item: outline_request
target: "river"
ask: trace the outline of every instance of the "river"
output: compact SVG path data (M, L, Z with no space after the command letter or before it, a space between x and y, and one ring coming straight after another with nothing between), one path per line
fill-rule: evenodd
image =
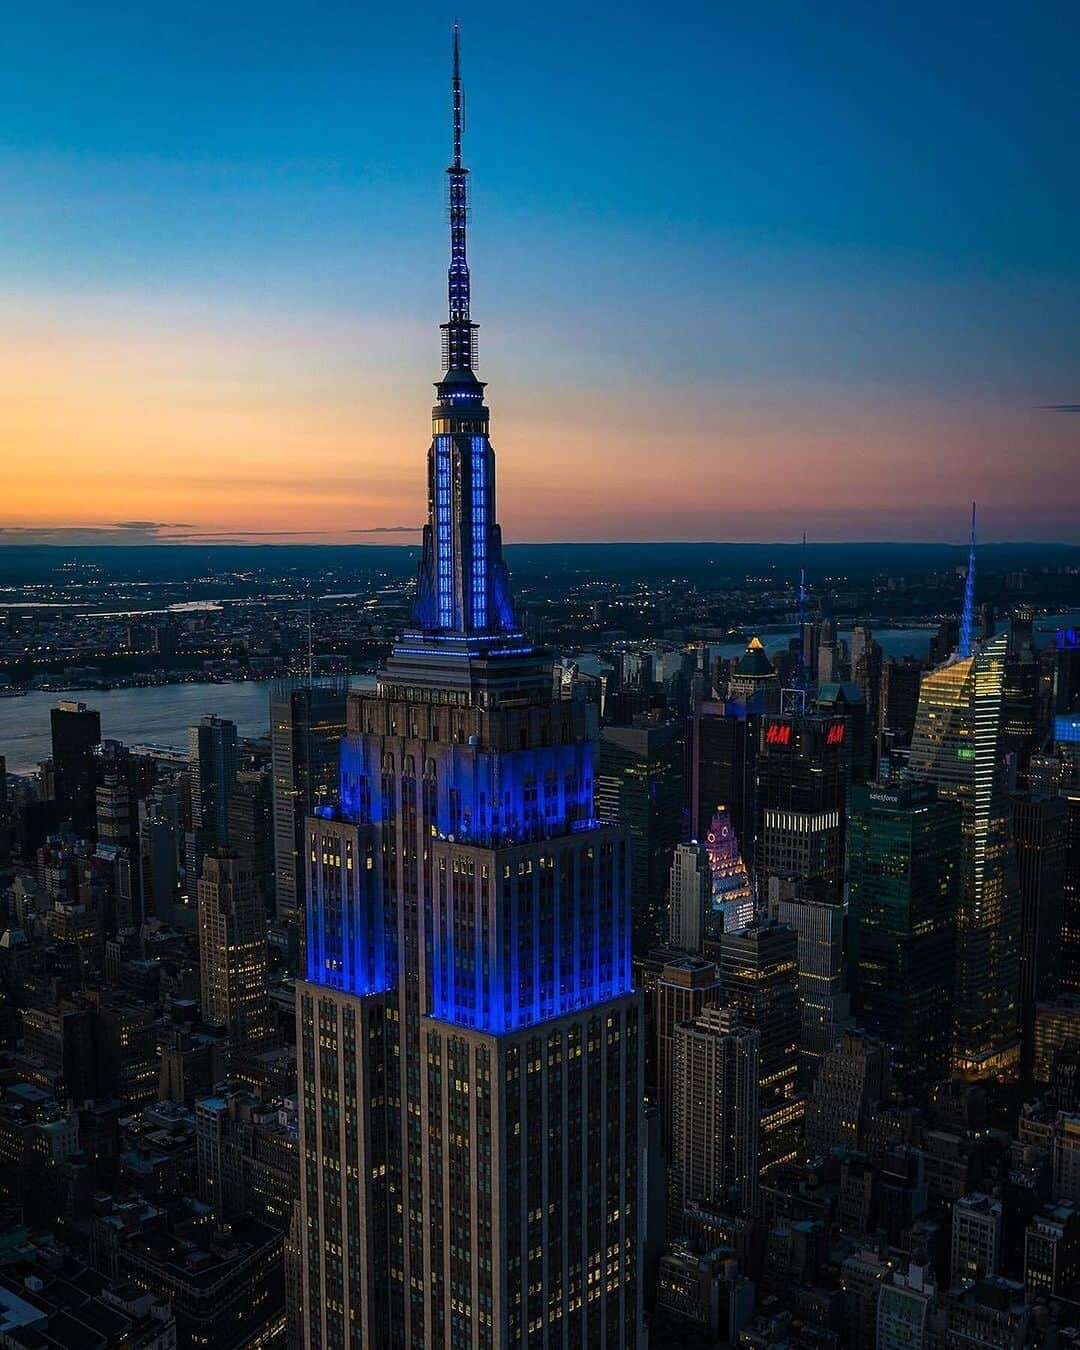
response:
M6 757L8 772L27 773L51 753L50 710L61 698L81 700L101 712L102 738L118 740L130 745L146 743L180 747L186 746L187 728L209 712L236 722L239 736L256 737L269 733L269 681L226 682L197 682L104 690L73 691L69 693L31 692L19 697L0 698L0 754Z
M28 774L51 753L49 710L62 698L81 699L101 712L102 736L129 744L149 744L184 747L188 727L209 713L235 721L240 736L255 737L269 734L269 681L243 681L227 683L197 682L105 690L74 691L70 693L32 692L20 697L0 698L0 755L5 756L9 773ZM925 659L934 628L874 629L886 656L915 656ZM1052 639L1055 627L1078 621L1076 614L1040 617L1036 625L1039 644ZM771 633L762 638L770 655L786 646L790 635ZM743 650L741 644L712 644L726 656L736 656ZM850 641L850 631L840 635Z

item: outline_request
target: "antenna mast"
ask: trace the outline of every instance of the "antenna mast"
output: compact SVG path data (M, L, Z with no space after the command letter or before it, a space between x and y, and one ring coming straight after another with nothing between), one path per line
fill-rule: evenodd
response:
M959 655L961 659L969 658L973 653L974 618L976 523L976 503L972 502L969 556L959 637Z

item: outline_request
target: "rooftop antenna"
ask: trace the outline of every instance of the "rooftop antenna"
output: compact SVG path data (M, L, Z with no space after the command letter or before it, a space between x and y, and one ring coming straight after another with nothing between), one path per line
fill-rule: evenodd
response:
M798 604L799 645L796 683L798 688L806 688L805 637L806 607L806 534L804 530L802 537L802 548Z
M309 579L307 588L308 608L308 648L307 677L309 689L313 687L314 666L313 655L313 619L311 585Z
M975 580L976 514L976 503L972 502L970 537L969 556L959 634L959 656L962 660L972 656L973 647Z
M452 162L447 171L448 178L451 255L448 276L448 321L442 325L444 370L471 370L476 365L477 349L476 324L471 321L470 276L467 258L468 170L462 163L462 138L464 114L464 100L460 64L460 29L456 22L453 27L452 91Z
M798 643L795 670L790 687L781 691L781 713L804 713L806 704L807 677L805 657L806 587L806 535L804 530L802 538L802 554L798 595L797 621L798 629Z

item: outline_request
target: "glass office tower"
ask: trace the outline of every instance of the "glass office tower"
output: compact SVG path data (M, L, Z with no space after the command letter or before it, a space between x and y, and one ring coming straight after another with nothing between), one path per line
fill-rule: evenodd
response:
M1003 634L979 646L972 655L950 661L923 677L909 763L911 777L935 784L940 798L957 802L961 808L962 844L956 920L956 974L954 990L953 1070L970 1079L1015 1072L1019 1054L1018 996L1020 906L1011 833L1011 804L1008 797L1001 728L1007 634Z
M931 785L880 783L852 788L848 838L849 932L853 991L860 1022L866 1030L892 1046L894 1066L899 1077L943 1076L950 1070L956 898L960 874L960 809L955 801L940 800Z

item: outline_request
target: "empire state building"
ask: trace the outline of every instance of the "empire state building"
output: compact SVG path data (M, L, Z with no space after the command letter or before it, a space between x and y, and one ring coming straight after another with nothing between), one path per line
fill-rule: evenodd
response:
M453 71L453 157L448 171L451 238L449 304L427 465L428 507L413 629L403 635L372 690L351 693L341 756L341 809L309 819L306 838L306 975L297 997L302 1171L300 1272L305 1347L633 1347L641 1343L641 1044L639 1000L630 983L629 840L593 815L595 707L553 699L550 656L533 647L516 622L496 516L495 469L483 383L478 379L466 241L468 171L461 162L462 93L456 32Z

